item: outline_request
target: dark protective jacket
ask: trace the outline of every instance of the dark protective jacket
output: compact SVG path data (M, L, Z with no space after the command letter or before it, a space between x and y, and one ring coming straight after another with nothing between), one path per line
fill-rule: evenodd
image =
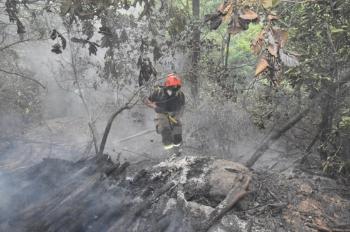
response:
M157 87L156 89L149 98L149 100L156 103L157 107L155 110L158 113L175 113L181 111L182 111L183 107L185 103L185 97L182 91L178 90L176 93L171 96L169 96L166 92L166 88L161 87Z

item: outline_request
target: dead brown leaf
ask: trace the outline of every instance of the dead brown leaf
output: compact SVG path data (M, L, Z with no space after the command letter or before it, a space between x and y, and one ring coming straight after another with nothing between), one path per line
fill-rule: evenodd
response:
M258 18L258 14L257 13L253 11L248 8L244 8L246 9L242 9L239 15L240 18L247 20L256 20Z
M278 48L277 44L269 44L268 49L269 53L275 57L277 57L278 53Z
M223 17L223 21L228 22L229 22L232 16L233 12L233 6L231 3L229 10L228 8L227 12Z
M268 19L268 21L278 20L280 17L276 15L269 14L267 17Z
M267 69L269 66L268 62L265 57L261 57L256 67L255 76L257 76Z
M233 11L233 4L230 0L229 2L223 3L221 3L217 9L217 11L220 15L221 16L223 21L228 22L231 18Z
M251 44L251 48L254 54L258 55L260 53L264 43L265 31L266 30L262 30L259 34L257 38L253 40Z
M230 11L233 9L233 5L231 1L228 1L228 2L220 4L217 10L218 11L222 13L224 15L225 15Z

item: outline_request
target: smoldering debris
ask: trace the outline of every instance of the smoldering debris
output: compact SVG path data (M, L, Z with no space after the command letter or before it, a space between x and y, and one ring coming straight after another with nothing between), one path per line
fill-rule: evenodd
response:
M1 173L0 178L0 216L0 231L7 231L149 231L189 231L301 231L313 231L312 227L319 226L331 228L337 224L348 223L349 213L349 202L336 194L320 190L321 180L310 182L310 177L286 176L264 172L260 173L251 172L242 165L229 161L203 157L187 156L166 160L152 167L140 170L136 166L128 170L129 163L113 163L108 155L99 158L93 157L75 162L66 161L58 159L45 159L40 164L10 173Z

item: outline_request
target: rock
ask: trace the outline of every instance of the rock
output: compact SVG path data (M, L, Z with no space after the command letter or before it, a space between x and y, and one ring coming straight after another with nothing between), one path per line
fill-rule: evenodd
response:
M208 178L209 178L210 191L209 194L213 198L222 200L228 193L236 181L237 182L244 175L250 175L248 168L238 163L233 162L225 160L215 160L210 166L209 168L211 171Z

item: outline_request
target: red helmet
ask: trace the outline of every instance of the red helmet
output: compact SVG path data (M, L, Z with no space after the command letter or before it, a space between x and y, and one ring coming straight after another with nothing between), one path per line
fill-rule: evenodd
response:
M167 77L164 85L167 87L173 87L180 86L182 85L182 81L181 81L180 77L173 73L170 74L169 73Z

